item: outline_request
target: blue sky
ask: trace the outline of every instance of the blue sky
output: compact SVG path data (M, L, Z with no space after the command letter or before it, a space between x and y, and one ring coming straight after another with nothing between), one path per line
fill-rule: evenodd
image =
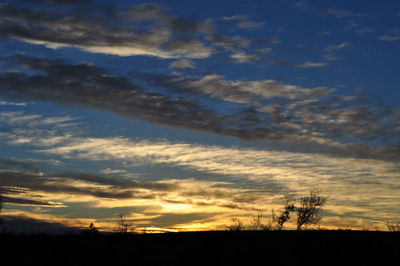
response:
M121 212L139 228L154 228L158 230L193 230L224 229L233 216L246 221L259 212L268 217L272 209L279 210L284 194L305 195L310 189L317 188L330 197L322 223L324 227L380 228L399 219L400 104L399 83L400 4L396 1L187 1L78 1L45 0L37 1L1 1L0 8L0 183L4 204L3 212L9 223L21 219L81 227L93 222L104 230L112 230Z

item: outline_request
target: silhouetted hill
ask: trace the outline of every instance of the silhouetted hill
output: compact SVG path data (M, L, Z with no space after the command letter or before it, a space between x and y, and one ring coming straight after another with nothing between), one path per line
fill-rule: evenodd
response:
M67 233L65 232L70 232L79 233L81 229L74 227L67 227L61 223L49 222L42 220L33 219L33 218L21 215L14 215L10 216L4 215L1 217L3 220L2 228L0 228L0 232L6 227L6 231L18 234L35 234L44 233L61 235Z
M233 232L225 231L223 232L202 232L132 235L105 234L51 235L18 235L6 234L0 235L0 240L2 261L11 261L10 265L144 265L263 265L392 265L400 262L400 233L357 231L251 231Z

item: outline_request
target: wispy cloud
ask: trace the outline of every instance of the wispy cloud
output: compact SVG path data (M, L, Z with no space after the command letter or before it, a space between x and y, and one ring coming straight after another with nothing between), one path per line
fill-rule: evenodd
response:
M12 197L2 196L2 199L3 203L7 204L26 205L38 206L53 207L57 206L57 205L51 202L28 199ZM2 192L8 192L3 190Z
M266 27L264 23L245 15L238 15L204 19L188 17L158 4L101 3L95 4L88 0L78 2L49 0L23 0L0 4L0 37L7 40L1 48L7 53L15 43L24 54L1 55L0 92L0 140L4 158L0 160L0 192L3 196L6 215L23 219L29 209L34 223L43 219L82 219L87 227L89 216L97 217L104 228L110 228L114 222L112 216L123 211L138 225L174 228L200 227L219 228L233 215L248 216L257 212L269 213L270 209L280 205L279 194L300 193L316 185L333 196L327 209L327 222L334 225L343 223L342 217L354 217L356 212L363 219L394 217L393 206L399 202L400 111L361 91L346 90L345 95L333 87L320 86L306 76L300 86L293 75L320 74L329 70L326 66L339 58L340 53L360 43L321 38L323 44L305 42L301 31L295 33L297 44L290 41L290 27L283 33L281 27ZM84 129L91 126L93 109L120 115L119 126L138 119L157 127L173 127L166 136L175 136L175 130L180 128L221 135L225 141L221 146L203 143L217 143L219 139L199 138L197 143L164 139L145 139L105 134L124 134L122 130L109 129L92 136ZM359 11L330 8L323 19L341 19L346 29L357 34L373 32L361 21L370 14ZM41 110L41 102L61 105L63 111L83 107L82 118L66 114L35 114L31 110ZM283 57L279 53L300 43L305 43L321 50L307 49L314 56L296 58L297 49L292 49ZM306 1L295 0L289 3L296 15L305 14L293 8L318 12L317 7ZM382 41L400 40L398 28L375 34ZM98 53L121 56L153 56L151 67L141 67L149 58L122 58L100 55L94 56L87 53ZM275 78L276 72L273 68L294 78L291 82ZM340 29L333 27L319 35L340 34ZM54 58L75 52L70 61ZM253 63L266 64L272 71L263 71ZM308 33L322 31L321 23ZM97 63L77 63L83 58ZM47 56L33 58L32 53ZM226 143L236 143L243 146L230 146ZM110 62L126 64L111 66ZM246 67L257 67L254 72ZM36 103L25 108L32 100Z
M320 155L276 152L248 149L226 148L214 146L193 145L182 143L140 141L136 143L126 139L80 139L67 145L45 150L45 152L67 156L72 155L84 159L104 160L117 159L134 162L141 161L145 164L167 164L177 167L187 167L198 171L238 178L239 183L243 180L249 179L257 182L254 186L254 190L266 188L259 196L253 190L252 195L256 197L252 200L245 200L243 205L229 203L225 200L233 195L234 191L215 190L211 187L204 189L205 183L201 184L202 190L184 188L188 192L179 195L186 197L175 203L192 205L196 202L186 200L198 198L198 204L205 196L215 199L223 199L222 206L240 208L249 207L253 204L262 209L265 205L261 202L279 191L286 191L298 192L306 189L316 184L328 193L333 193L337 199L344 199L335 203L337 207L358 204L363 197L365 209L364 216L368 217L375 209L374 204L369 201L371 197L380 197L380 191L384 190L388 197L384 204L390 204L394 197L397 198L396 189L398 182L396 173L388 171L397 169L398 164L372 160L369 164L366 160L344 159ZM349 193L351 187L357 187L358 195L355 199ZM369 184L369 180L375 180L375 176L380 176L379 184ZM110 151L109 147L115 147L115 151ZM124 147L124 154L118 147ZM343 190L343 186L349 188L349 190ZM253 186L249 183L250 192Z
M27 161L11 159L4 159L0 158L0 167L1 169L16 170L22 170L25 172L36 173L37 175L40 171L37 166L37 163L33 161Z
M347 48L350 48L351 46L351 44L347 42L343 42L339 44L330 45L324 49L326 50L324 51L331 52L335 50L339 50Z
M20 161L6 160L0 161L0 183L2 194L15 200L9 204L32 206L68 208L69 204L75 202L91 202L94 208L109 208L135 206L146 206L151 209L157 208L157 217L166 213L182 214L197 213L208 213L214 226L233 214L246 214L270 210L271 206L278 206L277 195L289 192L300 193L316 184L327 193L335 195L329 210L331 217L341 214L347 209L354 209L361 202L363 206L362 218L368 219L379 213L388 215L380 206L389 206L398 201L398 162L369 159L342 158L335 156L307 153L278 151L251 148L225 147L159 140L136 140L120 137L97 138L72 135L64 136L58 142L48 145L51 136L37 135L33 127L29 131L36 151L46 155L57 156L64 160L77 159L81 162L87 160L101 164L105 161L119 162L125 167L151 166L146 169L166 166L211 175L207 180L188 179L185 174L176 179L163 180L163 175L159 176L159 180L137 180L127 177L124 170L108 169L102 170L103 174L113 174L114 178L105 177L100 174L68 173L50 174L42 173L37 164ZM11 130L9 135L13 138L27 134L16 130ZM379 198L380 207L370 198ZM269 111L273 112L280 106L271 107ZM146 212L140 211L141 215L149 215L150 210ZM216 217L211 213L220 213L222 217ZM17 128L25 126L22 124L13 124ZM352 194L355 188L358 192L356 197ZM386 198L382 199L382 191L385 191ZM149 224L153 218L147 217L146 220Z
M229 56L237 62L240 63L244 63L253 62L261 59L259 57L255 55L248 54L242 51L238 51L238 52L232 54Z
M24 102L12 102L8 101L0 100L0 106L25 106L28 104Z
M36 120L39 118L41 118L41 116L36 114L32 115L24 115L24 113L22 112L3 112L1 113L0 114L0 121L5 122L6 122L9 124L18 124L35 121Z
M285 59L281 59L279 60L273 60L272 62L276 64L282 65L290 67L299 68L316 68L323 67L327 65L327 63L319 62L313 62L309 61L303 62L292 62Z
M363 17L370 16L369 14L355 13L352 12L347 10L339 9L335 8L331 8L327 10L327 13L332 15L338 18L346 18Z
M124 178L107 178L99 175L77 174L43 175L38 175L23 171L0 170L0 191L4 196L5 202L8 206L19 205L41 207L40 213L58 212L47 209L57 207L64 207L63 212L68 211L69 205L75 205L79 203L91 204L91 212L95 213L97 209L108 209L126 207L146 207L136 212L134 216L143 215L150 224L154 218L168 214L177 214L188 215L197 211L211 217L216 213L222 214L226 213L251 211L256 213L264 207L255 205L266 198L261 195L272 192L270 188L253 188L241 189L235 188L233 183L228 182L187 179L173 179L157 181L140 181ZM146 209L157 210L156 215L146 215ZM174 221L173 226L179 226L180 222ZM82 218L73 214L73 218ZM158 224L158 226L168 226L165 224Z
M329 30L327 30L320 32L319 35L324 36L328 36L332 34L333 33Z
M135 181L127 179L112 179L96 175L78 174L65 174L57 176L50 176L8 171L2 172L1 185L24 188L26 196L35 193L41 196L41 201L49 199L67 205L71 201L98 201L98 206L132 206L132 204L161 204L163 212L186 213L214 207L207 211L225 213L229 210L252 212L266 210L275 204L276 194L287 192L302 192L317 183L325 192L335 194L334 205L329 209L334 212L359 204L361 199L365 210L363 218L376 214L377 208L371 197L381 197L381 191L385 190L386 199L380 202L390 204L397 199L398 176L397 163L374 160L347 159L313 154L295 153L230 147L226 148L216 146L160 141L155 142L142 140L134 141L124 138L90 138L74 137L41 151L47 154L58 155L66 159L71 157L83 160L103 161L108 160L124 161L126 165L140 163L144 165L169 165L175 167L188 168L204 173L221 175L220 180L232 180L228 182L217 182L194 180L144 181ZM233 183L246 183L247 189L237 189ZM351 197L351 190L357 188L357 197ZM369 183L379 177L379 183ZM253 180L253 184L245 180ZM118 199L118 202L109 200ZM348 190L342 188L347 186Z
M376 32L376 29L367 27L362 27L364 28L361 28L354 30L355 33L361 35L371 33Z
M240 49L249 47L252 43L252 40L251 40L247 38L235 35L236 36L229 36L212 34L206 37L216 45L222 47L227 50L231 51L240 50Z
M236 24L238 28L242 29L246 29L250 30L259 28L263 26L265 24L262 22L256 22L249 20L249 17L244 15L234 15L232 16L225 16L221 18L223 21L227 21L232 22Z
M330 61L336 61L342 58L334 53L344 49L348 49L351 48L351 44L348 42L341 42L343 43L336 44L332 44L328 46L324 49L324 52L323 57Z
M111 174L120 174L118 175L128 174L127 170L123 169L115 169L107 168L101 171L100 172L100 173L108 175Z
M59 117L49 117L45 118L40 115L27 115L23 112L19 111L17 112L0 112L0 122L1 122L13 125L16 124L23 124L29 127L46 126L50 125L54 125L58 127L65 127L80 124L76 122L77 118L69 116Z
M250 47L257 41L243 37L235 35L236 36L229 36L212 34L207 37L208 40L212 41L214 45L221 47L230 53L230 58L234 59L237 63L246 63L256 61L261 59L260 55L268 53L271 51L271 48L254 48Z
M296 9L297 8L304 10L308 10L310 9L310 5L308 1L300 0L302 1L298 1L293 5Z
M193 69L195 68L194 63L193 61L185 59L180 59L180 60L170 63L169 67L171 68L180 70Z
M27 205L34 205L50 207L66 207L62 202L69 201L89 201L91 199L116 199L120 200L145 199L154 199L158 193L177 190L179 185L170 182L156 181L148 182L106 178L99 176L83 174L61 174L58 176L48 176L41 174L35 174L23 171L0 170L0 175L1 179L0 182L1 192L5 198L5 202L10 204ZM80 200L78 198L79 196L85 196Z
M400 40L400 30L398 29L393 29L388 31L383 35L379 36L378 38L383 41L396 41Z
M296 63L292 66L295 66L293 67L306 68L323 67L327 65L327 63L316 62L312 62L309 61L301 63Z
M331 61L336 61L341 59L342 58L332 53L325 53L327 54L323 54L323 57L328 60Z
M361 181L367 172L388 176L396 175L397 163L373 160L366 171L362 170L365 166L365 160L333 157L319 154L304 154L289 152L239 148L227 148L216 146L182 143L176 143L168 141L148 141L144 140L134 141L123 137L105 138L96 138L72 136L65 136L63 140L50 146L46 146L43 142L34 142L36 146L43 153L58 155L64 158L76 158L97 161L109 160L126 161L125 165L150 164L166 164L178 167L187 167L201 172L210 173L242 179L254 180L265 182L271 186L275 186L274 191L281 185L288 186L292 189L299 189L300 184L292 184L285 181L295 178L306 187L310 185L308 181L329 175L333 178L338 178L342 181L347 180L352 182ZM74 185L73 180L87 183L89 188L91 183L100 184L104 186L112 186L122 188L153 188L159 190L173 190L177 187L173 184L151 183L112 179L94 175L76 174L64 174L58 177L47 177L28 169L36 169L35 164L29 163L4 161L3 167L23 171L24 175L16 174L12 178L10 173L5 174L3 181L26 183L22 180L42 179L51 181L51 184L66 185ZM8 183L2 185L15 185L16 183ZM110 169L105 170L109 173L114 171ZM41 135L35 138L46 138ZM14 168L20 164L21 168ZM344 180L342 176L348 176ZM392 173L388 169L393 169Z
M123 10L107 10L108 16L98 16L106 10L101 10L100 6L94 5L87 6L85 15L77 13L65 11L65 9L26 8L10 5L0 6L0 13L4 19L0 26L0 35L6 37L40 45L44 45L52 49L67 47L74 47L91 52L124 56L145 55L163 58L206 58L213 54L214 50L210 47L205 46L203 42L198 38L198 34L207 32L210 26L207 21L197 21L178 17L168 13L163 7L155 4L143 4L129 7ZM149 27L143 28L139 23L148 23Z

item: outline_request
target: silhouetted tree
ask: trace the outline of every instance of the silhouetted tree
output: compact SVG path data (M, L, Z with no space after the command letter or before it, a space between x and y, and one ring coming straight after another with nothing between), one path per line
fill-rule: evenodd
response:
M284 224L290 219L290 215L295 209L295 200L293 196L291 195L285 195L284 198L284 206L279 215L277 217L275 214L273 209L272 212L272 218L273 222L277 225L277 229L280 230L282 230Z
M93 223L90 223L89 227L89 231L92 233L98 233L98 230Z
M119 233L127 233L132 230L133 226L131 222L130 224L122 214L119 214L119 218L118 225L117 229L115 231Z
M244 230L244 228L243 224L239 218L235 217L233 218L232 219L232 225L231 225L227 228L231 231L240 231Z
M98 229L96 228L98 227L95 227L94 223L90 223L89 227L83 230L82 233L86 235L95 235L99 233Z
M314 189L309 192L309 196L299 198L300 206L295 208L297 215L297 230L301 230L302 226L306 227L312 224L317 224L322 217L322 206L324 206L326 202L328 197L322 196L321 197L320 192L318 189Z

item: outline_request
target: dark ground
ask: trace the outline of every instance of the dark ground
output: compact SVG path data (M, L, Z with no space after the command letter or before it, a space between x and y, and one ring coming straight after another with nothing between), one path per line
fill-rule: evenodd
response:
M128 235L108 234L71 234L54 236L48 235L20 235L6 234L0 235L0 254L2 262L10 262L1 265L130 265L227 265L345 265L399 265L400 259L400 233L361 231L253 231L231 232L218 232L173 233L163 234Z

